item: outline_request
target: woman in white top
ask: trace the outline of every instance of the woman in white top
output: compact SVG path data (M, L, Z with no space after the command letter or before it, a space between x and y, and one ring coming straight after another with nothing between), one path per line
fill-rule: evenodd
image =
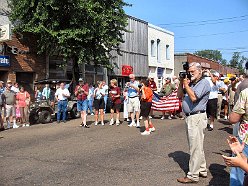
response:
M100 111L100 117L102 126L104 126L104 112L105 104L104 100L105 92L106 92L101 81L100 81L96 84L98 84L97 88L94 91L94 100L93 105L95 109L95 125L99 124L98 123L98 115Z

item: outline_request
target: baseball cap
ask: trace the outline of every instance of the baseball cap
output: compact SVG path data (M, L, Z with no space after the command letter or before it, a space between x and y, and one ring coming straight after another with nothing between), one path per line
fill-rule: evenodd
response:
M79 78L78 82L79 81L80 82L84 81L83 78Z
M217 72L213 72L212 75L216 77L219 77L221 75Z

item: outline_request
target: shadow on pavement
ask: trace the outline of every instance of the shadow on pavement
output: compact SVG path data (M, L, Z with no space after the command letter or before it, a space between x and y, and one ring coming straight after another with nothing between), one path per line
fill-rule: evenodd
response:
M182 151L176 151L167 155L169 156L167 157L173 158L173 159L180 167L185 173L186 175L189 169L188 166L188 161L189 163L190 156L189 154Z
M219 185L224 186L228 186L229 184L229 173L225 170L226 166L218 164L212 164L209 166L209 170L212 176L212 178L209 183L209 186L215 186Z
M222 124L231 126L230 122L227 120L219 120L218 122Z
M233 134L233 129L230 127L222 127L224 128L220 128L217 130L221 130L225 131L230 134Z

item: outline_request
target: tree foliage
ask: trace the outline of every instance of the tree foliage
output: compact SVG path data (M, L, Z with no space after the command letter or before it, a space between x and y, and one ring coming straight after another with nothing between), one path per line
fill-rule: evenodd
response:
M122 0L9 0L8 2L11 9L10 18L15 27L16 31L24 33L31 33L36 35L38 40L39 53L45 52L49 52L50 55L56 54L61 56L66 60L73 59L75 63L93 63L96 65L102 65L111 68L112 64L110 63L111 53L112 50L118 50L119 43L124 42L122 36L127 24L127 16L122 8L129 5Z
M244 57L246 56L241 56L241 53L239 52L234 52L230 61L230 63L229 61L231 67L238 68L241 74L242 73L244 72L244 68L243 66L247 61L248 63L248 58Z
M201 51L197 51L193 54L197 54L196 55L210 59L221 62L223 60L222 55L222 53L218 50L199 50Z

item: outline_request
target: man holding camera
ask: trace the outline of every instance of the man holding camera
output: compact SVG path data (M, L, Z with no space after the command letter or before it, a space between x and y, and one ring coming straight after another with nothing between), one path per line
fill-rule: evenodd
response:
M79 85L77 85L74 92L76 97L77 97L77 109L81 114L82 123L79 125L85 128L89 128L86 122L86 118L87 114L86 112L88 108L88 102L87 97L89 93L89 89L88 84L85 84L83 78L79 78Z
M182 107L184 112L186 116L185 122L186 122L187 133L187 137L190 151L189 170L186 177L181 178L177 179L178 182L186 184L187 183L196 183L199 181L199 177L207 178L207 170L205 156L203 147L204 139L204 131L207 126L207 122L206 107L208 101L210 90L210 85L208 81L202 77L202 69L199 63L194 62L189 64L189 68L187 73L184 77L180 76L180 82L178 90L178 97L183 99Z
M140 94L139 82L135 80L135 76L134 74L130 74L129 76L130 82L127 83L128 89L128 101L127 105L128 109L128 112L131 113L131 122L128 126L130 127L135 126L138 128L140 127L139 118L140 111L140 107L139 92ZM136 114L137 123L135 123L135 119L134 121L135 116Z

